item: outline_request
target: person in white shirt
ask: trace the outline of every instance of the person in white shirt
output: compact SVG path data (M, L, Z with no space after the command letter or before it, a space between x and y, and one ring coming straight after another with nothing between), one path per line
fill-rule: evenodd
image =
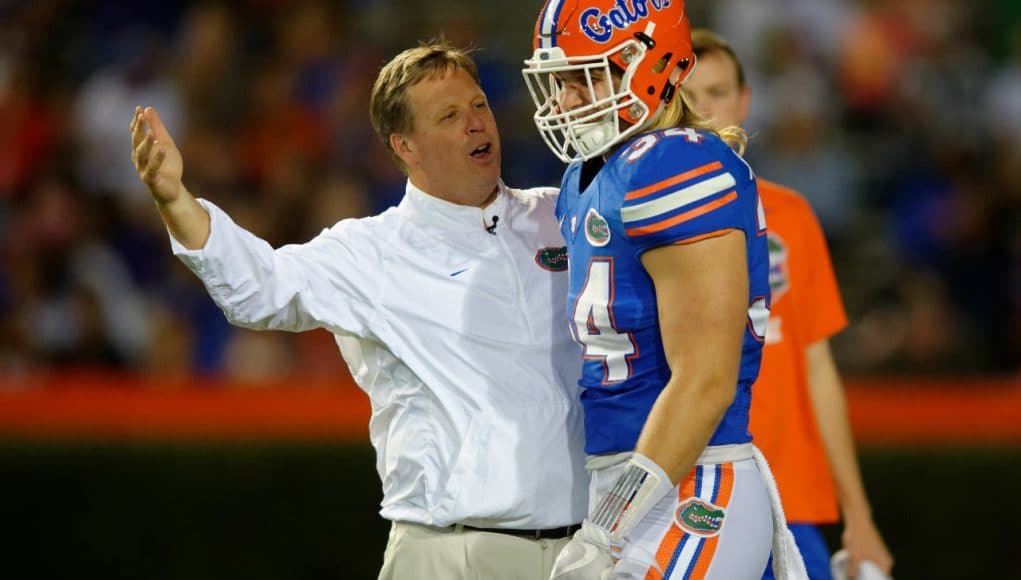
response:
M275 248L237 225L212 202L195 198L182 183L182 157L155 109L137 107L130 125L135 166L168 228L174 253L201 279L231 323L249 328L297 331L324 327L333 333L355 379L371 400L370 435L383 488L382 516L393 522L380 578L461 578L514 579L547 578L557 555L586 513L587 493L581 411L577 401L578 353L570 336L563 306L567 281L565 245L554 217L557 189L512 190L500 180L501 149L497 128L470 55L445 43L432 43L402 52L382 68L373 89L370 111L373 127L408 178L406 194L399 205L371 218L342 220L307 243Z

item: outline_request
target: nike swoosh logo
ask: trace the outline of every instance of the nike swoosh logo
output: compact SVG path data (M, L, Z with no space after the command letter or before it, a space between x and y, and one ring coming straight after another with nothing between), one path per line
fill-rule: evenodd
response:
M450 277L455 277L459 275L468 270L468 268L465 268L454 272L450 274Z

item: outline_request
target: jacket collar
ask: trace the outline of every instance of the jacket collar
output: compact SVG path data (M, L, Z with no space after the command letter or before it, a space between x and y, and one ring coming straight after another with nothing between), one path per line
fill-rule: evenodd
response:
M406 193L399 205L400 209L417 221L425 221L441 226L470 229L483 229L492 225L494 216L499 216L499 220L507 220L506 209L508 193L506 185L500 179L496 198L484 208L456 204L446 201L428 193L415 186L409 179L406 184Z

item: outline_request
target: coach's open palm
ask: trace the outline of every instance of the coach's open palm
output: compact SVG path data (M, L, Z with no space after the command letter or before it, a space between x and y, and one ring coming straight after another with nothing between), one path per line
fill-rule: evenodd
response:
M179 199L185 190L182 182L183 168L182 156L156 110L151 107L136 107L134 116L130 125L132 141L132 158L140 178L158 204L167 205Z
M130 126L132 141L132 158L139 176L148 189L156 204L158 210L173 237L188 249L198 249L204 246L210 234L210 215L187 190L182 182L183 166L181 154L158 114L153 108L136 107Z

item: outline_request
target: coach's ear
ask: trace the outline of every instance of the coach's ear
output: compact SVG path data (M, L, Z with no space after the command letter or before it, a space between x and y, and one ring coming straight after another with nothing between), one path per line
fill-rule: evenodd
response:
M389 139L390 146L395 153L402 161L407 166L413 166L417 160L416 150L411 140L407 135L396 133L391 133Z
M751 90L747 82L744 86L740 87L740 90L738 110L740 123L743 124L747 118L750 108Z

